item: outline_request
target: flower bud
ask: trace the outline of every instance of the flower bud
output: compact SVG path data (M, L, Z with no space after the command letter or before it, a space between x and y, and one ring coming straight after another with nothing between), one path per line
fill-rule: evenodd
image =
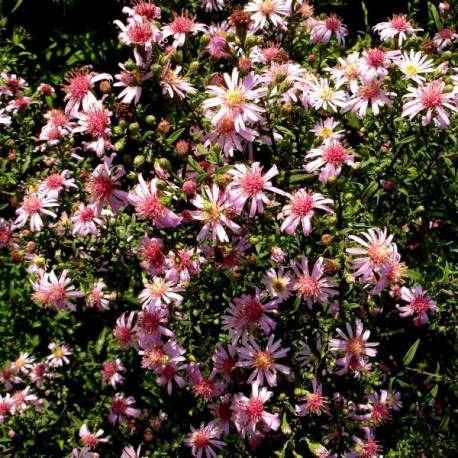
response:
M283 115L288 116L293 112L293 105L290 103L286 103L282 105L281 110L281 111Z
M130 123L128 127L128 131L131 135L135 136L138 134L140 126L139 127L139 123L135 122L134 123Z
M202 35L200 39L200 46L201 48L205 48L210 42L211 40L211 36L207 33L206 33Z
M188 70L188 74L190 75L197 74L197 71L198 73L200 67L200 63L197 61L193 61L189 66Z
M175 146L176 155L182 159L186 159L187 156L189 151L189 143L185 140L179 140Z
M168 120L163 120L158 124L157 128L159 132L163 134L167 134L171 129L171 125Z
M126 144L126 139L124 138L117 141L114 146L114 150L117 152L121 152L124 148Z
M136 167L140 167L144 165L145 161L145 157L142 155L136 155L133 161L133 165Z
M101 93L104 94L110 94L112 89L111 84L108 80L104 80L100 83L99 88Z
M147 117L146 115L145 122L146 124L152 126L156 124L156 117L152 115L148 115Z

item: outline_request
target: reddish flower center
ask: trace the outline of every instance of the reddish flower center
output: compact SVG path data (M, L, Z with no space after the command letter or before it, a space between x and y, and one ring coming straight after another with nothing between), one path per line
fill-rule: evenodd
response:
M376 49L372 49L367 52L367 57L366 59L369 66L374 67L380 67L382 66L385 59L385 52L377 48Z
M413 311L416 313L422 314L426 312L429 308L428 300L423 296L415 296L412 300L410 304Z
M5 228L4 229L0 229L0 247L5 246L7 245L11 237L12 233L11 231Z
M144 45L149 42L153 39L153 32L151 26L148 24L143 24L136 23L135 26L128 29L127 34L129 40L133 43Z
M377 402L373 407L373 409L371 413L371 419L379 423L383 422L387 417L388 415L388 410L385 404L381 403L382 402Z
M162 244L155 241L151 241L143 248L142 253L143 258L149 263L157 266L161 264L163 261L164 256L162 252Z
M108 198L111 194L113 190L113 184L109 177L105 175L101 175L97 176L93 176L91 184L91 190L95 200L102 201Z
M296 196L291 204L292 208L292 213L301 217L306 216L310 216L312 210L314 206L314 202L312 197L307 194L304 196Z
M134 9L135 13L141 16L150 21L155 19L159 17L160 15L160 9L153 4L154 3L145 2L141 2L134 6Z
M408 21L406 20L405 15L396 15L391 19L390 23L392 28L399 32L407 31L408 30L410 25Z
M49 189L53 190L57 189L64 184L64 179L58 174L51 174L46 180L46 184Z
M25 198L22 208L24 209L24 210L28 215L32 215L39 212L40 211L42 207L42 203L40 199L38 197L34 196L29 196Z
M168 380L173 378L175 376L176 372L176 370L172 365L168 364L162 368L162 372L161 373L164 378Z
M121 398L117 398L113 400L111 409L113 414L117 415L121 415L122 414L126 411L127 405L126 401Z
M47 294L48 302L56 306L61 306L65 303L67 298L67 294L64 286L60 284L53 284Z
M425 108L433 108L442 105L443 94L439 86L434 84L432 84L424 89L421 94L421 101Z
M362 451L360 453L360 457L363 458L373 458L377 453L379 448L375 441L371 438L364 446Z
M382 245L374 243L369 246L368 252L372 265L376 266L380 266L386 263L389 258L390 253L387 246L382 244Z
M149 312L145 311L146 312L142 312L142 316L138 318L140 319L138 324L145 333L149 334L153 334L157 329L159 325L160 321L159 315L156 313Z
M325 28L328 30L335 32L341 27L341 23L340 19L336 16L335 15L331 15L331 16L325 19Z
M320 392L316 392L307 396L307 401L306 410L313 413L318 414L320 414L324 406L325 399L324 398L321 394Z
M454 33L452 30L448 29L444 29L438 32L440 37L445 40L446 39L450 39L452 38Z
M84 446L91 448L93 448L97 445L98 441L96 437L94 435L90 434L89 434L81 437L81 440Z
M174 34L187 33L192 31L194 27L194 21L186 17L178 16L177 16L170 25L170 27Z
M305 298L316 298L320 292L320 288L318 280L311 276L304 274L298 278L297 282L294 288Z
M360 88L359 87L358 94L359 96L364 99L370 99L374 98L379 95L380 91L379 85L377 83L371 82L367 84L366 84Z
M259 7L259 12L262 14L267 16L276 12L276 6L274 2L270 0L264 0Z
M195 395L200 396L206 399L208 399L213 396L214 389L214 385L212 381L205 379L201 379L203 380L199 380L192 388L192 392L193 391Z
M347 341L346 348L347 352L351 354L350 355L354 356L358 356L363 352L364 348L364 343L361 338L357 337L353 337L355 338L351 338Z
M75 76L71 81L69 88L70 88L70 92L72 96L78 99L82 99L89 91L92 87L92 83L91 83L89 75L83 74L84 75Z
M163 364L167 362L168 358L165 352L159 347L154 347L150 349L149 348L147 355L148 360L149 364L153 366L157 366Z
M5 415L9 412L11 408L11 404L7 401L3 401L1 402L0 403L0 415L4 416Z
M192 445L198 448L207 448L210 442L210 437L208 433L206 431L202 430L198 430L193 433L192 438Z
M89 207L84 207L79 213L79 217L82 222L87 224L93 221L95 214L93 209Z
M116 374L117 370L117 364L114 362L107 362L103 364L103 373L106 378L110 378Z
M228 115L226 115L222 120L220 126L219 124L219 129L221 133L225 134L229 134L234 132L235 130L234 121L232 116Z
M141 204L140 208L140 212L144 217L153 219L153 220L163 215L164 211L163 207L155 196L152 196L145 199L145 201Z
M254 298L251 299L245 303L244 308L244 315L247 321L250 322L257 322L263 316L264 312L264 308L262 304Z
M132 338L132 334L130 328L126 326L118 326L115 330L115 336L120 343L122 344L126 344L130 342Z
M108 113L104 110L99 110L95 111L87 112L87 132L96 137L101 135L110 124L110 119Z
M221 421L228 421L231 419L232 415L231 403L229 402L221 402L223 403L219 404L217 414Z
M265 184L263 178L260 173L255 173L248 171L246 175L241 179L240 184L244 192L249 195L254 195L260 192L264 189Z
M323 159L327 162L333 164L340 164L344 162L347 158L347 151L342 145L338 144L330 144L323 153Z
M264 406L262 400L258 399L256 399L250 398L246 404L245 411L246 414L251 421L256 422L262 419L262 415L264 410Z

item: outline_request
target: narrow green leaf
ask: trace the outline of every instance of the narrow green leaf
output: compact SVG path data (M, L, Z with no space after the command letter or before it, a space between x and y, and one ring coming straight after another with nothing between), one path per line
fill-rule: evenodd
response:
M96 346L95 350L97 354L100 354L103 348L106 338L107 332L107 328L104 328L96 342Z
M408 365L411 363L414 357L420 342L420 339L418 339L410 348L406 354L403 359L403 364L407 366Z
M171 145L176 142L186 129L187 128L181 128L174 132L168 137L166 141L167 145Z

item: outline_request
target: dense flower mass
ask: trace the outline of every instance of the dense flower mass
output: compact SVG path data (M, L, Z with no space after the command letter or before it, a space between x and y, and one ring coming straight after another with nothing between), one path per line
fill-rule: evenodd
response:
M97 49L90 48L100 32L90 31L59 46L65 31L42 57L34 56L21 41L27 34L16 22L23 7L20 0L2 24L0 83L0 335L3 342L0 365L0 454L22 458L37 456L143 458L147 456L362 457L456 456L453 382L456 378L456 315L456 152L458 148L458 73L456 21L458 10L449 2L428 2L428 15L415 15L419 1L374 26L370 2L351 6L364 12L366 34L355 34L326 2L298 0L211 0L163 2L132 0L112 26L116 31ZM31 72L31 62L40 71L59 67L75 66L61 76L48 74L42 80ZM109 57L112 76L100 68ZM113 60L122 46L125 60Z

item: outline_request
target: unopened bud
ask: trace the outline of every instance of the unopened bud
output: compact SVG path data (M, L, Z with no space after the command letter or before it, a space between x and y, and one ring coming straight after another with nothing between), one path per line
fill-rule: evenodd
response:
M112 89L111 84L108 80L104 80L100 83L99 88L102 94L110 94Z
M144 165L145 161L145 157L142 155L136 155L133 161L133 165L136 167L140 167Z
M167 120L163 120L158 124L157 128L159 132L163 134L167 134L171 129L171 125Z
M188 74L193 75L191 74L195 74L199 71L200 65L201 64L197 61L193 61L189 66L188 70Z
M282 114L286 116L288 116L292 113L293 109L293 105L290 103L286 103L282 105L281 110Z
M126 139L124 138L117 141L114 146L114 150L117 152L121 152L124 148L126 144Z
M323 234L323 236L321 238L322 243L326 246L332 245L331 244L333 240L333 236L330 234Z
M151 115L147 115L145 119L146 124L152 126L156 124L156 120L155 116Z
M207 34L203 34L200 39L200 44L201 48L203 48L207 46L210 42L211 41L211 37L210 35L206 33Z

